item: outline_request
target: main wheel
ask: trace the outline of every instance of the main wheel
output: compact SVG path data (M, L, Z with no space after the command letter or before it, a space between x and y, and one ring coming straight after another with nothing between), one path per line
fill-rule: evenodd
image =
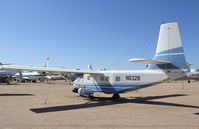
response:
M10 85L10 81L7 81L7 85Z
M119 100L120 99L120 95L117 93L115 94L113 94L112 99L114 101Z

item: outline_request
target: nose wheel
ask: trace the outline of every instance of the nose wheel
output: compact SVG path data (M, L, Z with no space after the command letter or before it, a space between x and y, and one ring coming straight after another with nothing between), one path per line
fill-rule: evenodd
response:
M93 94L90 94L86 97L90 100L93 100L95 97L94 98Z
M75 88L71 90L73 91L71 92L78 93L78 89Z

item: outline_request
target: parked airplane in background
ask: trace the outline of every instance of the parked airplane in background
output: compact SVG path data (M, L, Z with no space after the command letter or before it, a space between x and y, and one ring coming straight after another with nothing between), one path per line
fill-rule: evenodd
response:
M0 70L0 83L5 83L9 85L13 80L12 75L16 73L15 72L6 70ZM9 65L13 65L10 63L4 63L0 62L0 66Z
M5 83L9 85L13 80L12 75L13 74L9 71L5 70L0 70L0 83Z
M84 96L93 97L94 92L101 92L109 94L113 94L113 99L117 99L121 96L118 94L145 88L163 82L168 79L179 79L185 77L188 70L186 63L185 58L184 52L180 35L177 23L169 23L161 25L160 30L156 53L153 59L147 60L138 58L128 60L131 62L136 62L147 63L148 67L144 70L116 70L108 71L110 70L105 71L83 70L70 70L59 68L48 68L34 67L30 67L8 66L3 69L10 70L25 70L45 72L50 72L71 73L75 73L84 74L84 77L76 80L73 85L73 91L77 91L80 96Z
M17 81L22 82L35 82L40 81L40 82L44 80L44 76L46 76L46 73L44 72L30 71L21 71L21 70L13 76ZM50 58L48 56L45 61L44 68L47 68L48 66L48 62Z
M39 75L41 74L36 71L28 72L30 71L24 71L22 72L17 73L12 77L17 78L18 78L17 81L22 82L37 82L37 80L40 80L41 75Z
M190 84L191 80L193 80L198 81L199 79L199 69L191 69L190 72L189 71L187 78L188 76L188 81Z

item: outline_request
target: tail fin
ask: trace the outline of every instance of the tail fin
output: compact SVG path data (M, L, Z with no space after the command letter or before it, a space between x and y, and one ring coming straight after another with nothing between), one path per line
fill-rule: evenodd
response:
M93 70L92 67L92 65L90 63L88 66L88 70Z
M48 66L48 62L50 58L48 57L47 56L44 66L46 69Z
M168 78L175 79L181 78L181 77L185 76L186 73L188 69L187 64L185 58L183 47L179 31L178 24L176 23L169 23L165 24L162 24L160 28L159 36L158 41L156 52L156 53L153 59L156 60L167 61L171 63L165 64L149 64L147 68L148 69L160 69L164 71L168 76Z

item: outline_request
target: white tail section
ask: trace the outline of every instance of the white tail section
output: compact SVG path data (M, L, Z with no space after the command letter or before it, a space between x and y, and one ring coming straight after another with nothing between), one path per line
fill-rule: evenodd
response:
M148 69L161 69L166 72L169 78L176 78L176 79L181 77L184 76L185 72L189 71L188 70L187 65L185 58L183 47L179 31L178 25L175 21L174 23L170 23L164 24L161 25L159 35L157 47L155 56L154 56L153 60L157 60L171 62L168 64L149 64L147 68Z
M178 27L178 24L176 23L169 23L165 24L162 24L160 28L160 30L158 42L156 52L156 54L169 50L177 48L182 47L182 43Z

